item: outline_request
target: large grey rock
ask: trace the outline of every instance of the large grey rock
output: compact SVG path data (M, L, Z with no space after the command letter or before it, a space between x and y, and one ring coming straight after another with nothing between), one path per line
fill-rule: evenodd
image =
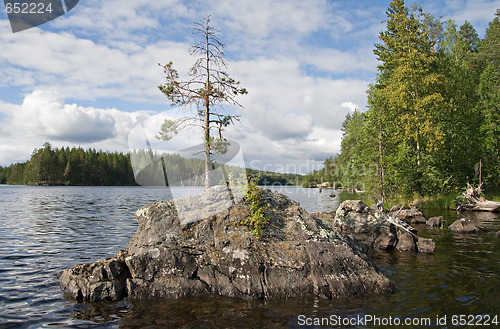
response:
M251 298L285 298L312 294L326 298L364 294L392 292L394 288L391 282L379 272L361 244L328 224L311 216L294 201L274 191L265 190L261 200L270 206L267 211L270 221L261 238L257 239L248 229L239 223L250 214L248 206L242 203L234 205L223 211L196 221L180 222L173 202L157 202L145 206L135 212L140 227L127 246L127 251L117 257L100 261L94 264L78 265L64 272L61 281L64 289L74 297L86 300L98 300L100 295L93 290L97 283L109 281L91 275L106 267L110 262L117 261L127 269L120 272L124 275L114 279L119 281L119 294L105 293L105 299L118 299L128 296L132 298L146 298L154 296L174 298L197 295L214 294ZM196 198L208 199L217 197L215 188Z
M367 248L390 249L396 249L402 251L410 251L428 253L434 253L435 244L432 240L419 237L391 223L387 214L376 209L371 209L363 202L359 200L347 200L340 205L335 213L314 213L313 215L323 219L329 221L343 232L354 237L364 244Z

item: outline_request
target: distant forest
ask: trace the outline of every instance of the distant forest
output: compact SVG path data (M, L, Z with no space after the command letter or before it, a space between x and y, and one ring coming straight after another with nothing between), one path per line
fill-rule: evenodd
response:
M53 148L50 143L46 142L41 149L35 149L29 161L13 164L7 167L0 167L0 184L21 185L64 185L87 186L127 186L138 185L131 163L131 156L135 161L137 167L142 169L137 178L141 185L164 185L166 182L161 162L151 160L163 159L163 167L168 163L168 177L176 177L184 184L188 186L203 183L201 182L193 182L192 178L202 174L203 166L203 160L193 159L187 159L175 154L160 155L142 150L126 154L114 152L106 152L101 150L63 147L64 148ZM301 184L303 176L294 174L282 174L246 169L247 175L257 178L259 185L297 185Z
M0 183L4 184L19 185L76 185L111 186L136 185L132 168L130 164L130 155L121 153L114 153L99 151L92 149L85 150L81 148L53 148L47 141L41 149L35 149L32 153L30 160L23 163L17 163L5 168L0 167Z

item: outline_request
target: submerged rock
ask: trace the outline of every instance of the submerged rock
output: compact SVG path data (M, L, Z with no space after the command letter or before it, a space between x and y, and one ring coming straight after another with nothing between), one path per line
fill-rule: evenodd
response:
M402 251L410 251L426 253L434 253L435 244L432 240L419 237L408 231L395 225L389 221L389 215L384 212L368 207L363 201L357 200L347 200L340 205L335 213L314 213L313 215L324 220L328 220L335 226L339 228L342 232L353 236L369 248L388 249L396 249Z
M229 206L226 210L196 221L187 221L185 225L180 221L173 201L152 203L136 211L139 229L127 246L127 250L120 252L114 257L83 265L78 265L62 273L61 280L63 290L73 298L85 300L98 300L103 299L118 300L127 296L133 298L146 298L154 296L174 298L196 295L215 294L251 298L285 298L312 294L325 298L365 294L393 292L394 287L390 280L379 272L361 244L328 224L310 215L294 201L274 191L265 190L261 197L264 204L270 205L266 213L271 220L259 240L248 229L239 223L249 215L249 207L243 203ZM200 196L184 199L183 204L217 199L217 188L212 188Z
M130 273L125 263L126 251L119 251L114 257L102 259L94 263L76 265L72 268L68 270L64 270L60 279L65 292L75 299L83 299L91 301L106 300L120 300L127 296L126 285L126 280L130 277Z
M432 227L441 227L444 220L444 217L442 216L435 216L437 217L432 217L427 220L426 224Z
M424 215L419 209L413 208L409 208L407 209L403 209L397 214L396 218L397 218L406 222L410 224L422 224L427 222L427 218Z
M418 237L417 242L416 240L417 251L421 253L433 254L435 251L435 243L432 239L426 238Z
M456 233L477 233L487 231L487 228L481 223L463 218L458 220L457 220L451 224L448 228L451 232Z

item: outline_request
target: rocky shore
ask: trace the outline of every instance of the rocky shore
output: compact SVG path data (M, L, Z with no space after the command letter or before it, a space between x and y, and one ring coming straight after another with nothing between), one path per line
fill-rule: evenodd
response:
M367 206L363 201L357 200L347 200L342 203L335 212L325 213L313 213L312 215L322 219L326 222L330 222L342 232L354 237L362 243L365 247L388 250L393 249L401 251L407 251L425 253L434 253L435 243L430 239L419 237L415 234L413 230L404 228L406 222L413 223L425 223L426 220L422 213L415 209L407 209L406 211L392 214ZM402 225L396 225L399 221Z
M249 298L285 298L313 294L324 298L393 292L394 288L392 282L378 271L370 256L366 254L365 246L333 226L307 213L298 203L275 191L265 190L261 197L264 204L269 205L266 212L271 220L259 240L240 222L249 215L249 207L243 202L229 206L226 210L186 224L181 223L173 201L152 203L136 211L139 229L127 246L127 250L120 251L115 256L92 263L78 265L63 271L61 278L62 288L69 297L83 301L118 300L126 297L135 298L161 297L178 298L187 296L213 294ZM200 196L183 200L183 204L190 202L222 202L219 196L220 186L209 190Z

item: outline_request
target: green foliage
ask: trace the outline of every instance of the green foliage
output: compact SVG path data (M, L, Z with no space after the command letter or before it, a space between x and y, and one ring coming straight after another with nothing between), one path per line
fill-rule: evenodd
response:
M486 192L485 195L486 199L489 200L493 201L500 202L500 189L497 189L497 190Z
M447 209L456 208L457 204L456 203L457 195L458 194L455 193L451 194L440 194L430 197L424 198L422 201L421 208L426 209Z
M261 197L263 190L257 186L257 179L250 179L248 182L248 190L244 198L249 207L250 212L249 216L241 221L241 224L245 226L250 229L257 239L261 238L263 231L265 227L269 222L269 217L265 213L269 206L263 204Z
M496 17L490 22L484 39L480 44L478 54L478 62L483 69L480 75L478 88L479 100L475 111L482 113L482 119L480 133L483 138L483 142L481 146L483 163L483 175L486 187L500 189L500 86L500 46L500 8L496 13Z
M425 193L422 179L426 170L434 168L433 157L429 156L442 141L443 133L440 126L435 124L435 119L447 106L446 102L441 94L443 76L435 69L438 58L434 50L434 41L430 38L432 34L424 29L426 16L421 9L417 7L411 13L401 0L396 0L389 4L387 24L387 31L380 33L381 44L376 44L374 52L380 61L377 83L369 94L369 103L379 115L379 119L391 123L382 127L382 145L379 150L383 163L385 159L390 161L391 165L385 168L385 177L389 179L388 186L394 185L390 180L396 174L388 170L393 170L404 174L397 183L403 189L420 193ZM390 155L387 159L387 154L398 154L397 158Z
M166 118L161 126L161 129L158 134L155 137L162 140L167 141L171 140L174 136L178 134L177 126L175 121Z
M339 170L337 175L337 179L344 188L351 190L372 190L375 183L372 179L376 179L378 170L377 163L377 156L378 152L376 140L376 130L377 125L372 125L370 121L372 119L365 113L355 110L353 114L348 114L342 125L343 137L341 144L342 153L338 157L337 161Z
M500 10L489 26L484 40L480 40L472 25L466 21L459 29L453 20L444 22L416 6L411 11L405 5L403 0L394 0L389 4L386 30L380 33L381 43L376 45L374 52L380 62L376 81L368 90L368 110L363 113L357 111L347 115L343 125L343 137L338 162L340 168L337 179L345 183L362 185L373 194L386 196L385 200L405 199L446 193L455 194L468 182L477 183L480 176L475 168L479 162L483 163L483 180L487 189L500 188L500 80L500 20Z

